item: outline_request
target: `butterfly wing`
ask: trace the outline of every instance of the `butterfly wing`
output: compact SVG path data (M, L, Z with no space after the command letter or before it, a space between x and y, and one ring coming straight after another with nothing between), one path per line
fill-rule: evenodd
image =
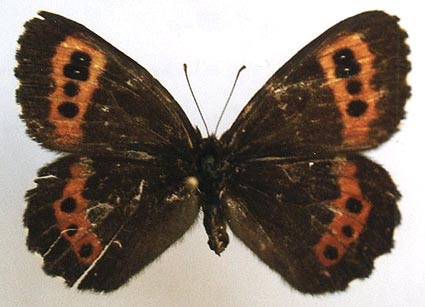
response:
M309 293L331 292L345 289L351 280L368 276L373 268L373 262L376 257L389 251L393 243L393 230L399 222L399 213L396 204L399 194L387 172L373 162L351 152L375 147L393 134L404 114L403 108L410 90L406 83L406 75L410 68L407 56L409 50L405 42L406 34L397 24L397 19L382 12L373 11L354 16L332 27L302 50L280 69L251 100L241 113L232 127L221 138L230 153L234 171L225 181L223 194L225 215L233 232L267 264L298 290Z
M44 269L48 274L63 277L69 285L77 285L82 289L109 291L117 288L159 255L188 229L198 214L199 208L195 186L189 184L193 149L200 138L175 100L146 70L85 27L58 15L41 11L43 19L35 18L25 25L25 32L19 40L20 48L17 54L18 66L15 71L20 83L16 98L22 109L22 117L27 125L29 134L46 148L71 154L41 169L37 187L27 193L28 205L24 219L28 232L28 248L44 257Z
M405 42L406 34L397 23L397 18L380 11L371 11L346 19L328 30L300 51L271 77L267 82L254 96L243 110L231 128L222 136L222 140L238 157L245 156L252 157L276 155L281 156L306 155L315 153L360 150L371 148L386 140L397 130L397 126L404 115L404 105L411 89L406 85L406 75L411 68L407 58L409 49Z
M148 159L160 152L178 153L182 156L188 156L195 143L199 138L183 111L167 90L142 67L94 33L83 26L61 16L46 12L39 12L43 19L35 18L26 23L24 34L19 38L20 48L17 53L18 66L15 72L21 84L17 92L17 101L22 107L22 116L28 127L28 134L47 148L65 152L120 156L141 159Z
M363 157L357 155L341 156L309 160L262 159L239 165L238 170L227 183L223 194L225 213L232 232L240 239L261 259L269 266L280 274L290 284L299 291L313 294L341 290L345 289L352 279L366 277L372 272L374 258L389 251L393 245L393 232L400 218L396 202L400 195L388 174L383 168Z
M187 175L178 168L154 165L150 163L138 163L126 161L99 160L76 156L67 156L41 169L37 181L37 187L27 193L28 206L23 220L28 229L27 242L29 249L42 255L44 259L44 270L50 275L63 277L69 286L76 284L81 289L93 289L97 291L110 291L119 287L152 261L183 235L196 219L199 209L196 186L190 184Z

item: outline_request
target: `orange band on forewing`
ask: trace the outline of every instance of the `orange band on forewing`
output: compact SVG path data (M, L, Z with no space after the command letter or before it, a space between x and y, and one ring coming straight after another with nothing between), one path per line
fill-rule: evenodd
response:
M372 204L365 199L362 192L357 177L356 179L357 167L352 162L345 162L334 167L334 172L338 177L338 184L340 188L340 197L332 202L331 205L334 209L335 214L333 220L328 226L328 232L325 233L315 247L315 253L321 264L325 266L330 266L339 263L346 251L349 245L358 239L365 226L372 207Z
M96 234L93 232L91 223L87 218L87 208L89 201L84 198L82 194L88 177L92 170L90 166L87 162L79 162L70 166L70 171L71 175L66 184L61 198L54 202L53 206L57 223L62 235L71 245L73 251L79 261L89 265L100 255L103 247Z
M56 47L56 52L51 61L53 69L51 76L54 81L55 87L54 91L48 96L51 103L50 109L49 120L55 127L55 132L57 137L56 142L63 144L77 144L82 141L83 133L81 125L84 119L84 116L91 101L92 94L98 86L98 78L103 71L106 65L106 58L104 54L81 40L72 36L69 36ZM64 67L70 63L73 52L83 52L90 56L90 65L87 67L88 71L88 79L83 81L70 78L64 75ZM75 105L78 109L77 114L70 119L59 112L59 107L65 102L69 102ZM77 94L71 97L65 94L64 86L69 82L73 82L78 88Z
M344 127L342 133L345 145L352 146L363 146L366 142L370 131L371 123L379 116L376 105L381 95L379 91L375 91L371 86L371 82L376 72L373 65L375 57L368 48L368 44L362 40L360 35L356 33L352 33L340 38L333 43L323 48L319 55L319 61L325 74L327 84L331 89L337 106L341 114ZM336 70L337 65L332 57L341 49L349 49L353 52L355 61L360 65L360 71L358 75L347 78L341 78L337 77ZM367 104L367 108L365 112L359 116L351 116L347 111L351 102L357 100L361 100ZM361 83L361 90L351 95L347 89L348 83L354 81Z

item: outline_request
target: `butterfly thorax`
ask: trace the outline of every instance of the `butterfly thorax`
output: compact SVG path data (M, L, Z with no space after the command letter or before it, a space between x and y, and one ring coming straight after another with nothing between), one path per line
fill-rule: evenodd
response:
M199 154L197 158L197 165L200 195L201 204L204 216L204 225L209 238L208 243L211 249L218 255L225 249L229 241L228 235L226 231L226 224L222 207L222 201L220 198L220 193L226 171L226 162L222 143L213 135L202 140L200 147Z

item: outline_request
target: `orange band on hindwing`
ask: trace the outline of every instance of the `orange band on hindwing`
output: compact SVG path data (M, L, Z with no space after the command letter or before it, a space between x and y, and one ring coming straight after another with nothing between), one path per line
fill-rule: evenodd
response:
M370 130L371 123L378 117L378 113L376 105L381 95L379 91L375 91L371 86L371 82L376 72L373 65L375 57L368 48L368 44L362 40L360 35L356 33L352 33L342 37L331 44L322 49L319 55L319 62L323 69L327 81L327 85L332 90L335 102L341 114L344 127L342 133L344 145L361 146L366 143Z
M91 46L72 36L69 36L56 47L56 52L51 61L53 69L51 76L54 81L55 87L54 91L48 96L51 103L49 116L48 120L55 126L55 132L57 137L56 142L63 144L76 144L82 141L83 133L81 125L84 119L84 116L91 101L92 94L98 86L98 78L103 71L106 65L106 59L105 55Z
M89 162L78 162L70 166L70 171L71 175L66 184L61 198L54 202L53 206L57 223L63 237L69 242L74 253L79 261L89 265L100 255L103 247L97 236L93 231L91 223L87 218L87 208L89 201L84 198L82 194L88 177L92 170Z
M350 244L356 241L366 225L369 214L373 205L365 199L361 190L358 179L356 178L357 168L354 163L346 161L342 164L338 164L334 169L334 173L338 176L338 183L340 190L340 197L334 200L331 204L335 213L333 220L328 226L328 232L325 233L315 247L315 253L321 264L325 266L330 266L336 264L341 260Z

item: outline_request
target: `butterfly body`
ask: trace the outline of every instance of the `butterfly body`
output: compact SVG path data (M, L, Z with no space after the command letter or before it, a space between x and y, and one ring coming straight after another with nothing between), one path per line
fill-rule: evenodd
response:
M328 30L299 52L275 73L247 104L231 127L219 138L213 135L203 138L171 95L148 71L85 27L61 16L46 12L28 22L17 53L18 66L15 72L21 84L16 93L28 134L45 147L66 154L39 170L35 188L27 192L28 205L23 221L28 230L27 248L42 255L46 274L63 277L68 285L98 291L114 291L159 256L191 227L202 209L209 247L218 255L229 245L228 228L265 263L299 291L312 294L344 290L353 279L367 277L372 271L375 258L390 251L393 245L393 233L401 218L396 202L401 197L389 175L382 167L361 155L360 151L376 147L394 133L404 115L404 105L411 91L405 80L410 67L405 32L399 27L397 18L380 11L370 11L346 19Z
M226 220L223 211L223 201L220 194L225 185L225 177L232 172L230 163L226 159L222 143L213 135L207 138L202 139L196 165L198 172L200 199L201 206L204 216L204 225L209 238L208 243L211 249L218 255L223 252L229 242L229 238L226 229Z

